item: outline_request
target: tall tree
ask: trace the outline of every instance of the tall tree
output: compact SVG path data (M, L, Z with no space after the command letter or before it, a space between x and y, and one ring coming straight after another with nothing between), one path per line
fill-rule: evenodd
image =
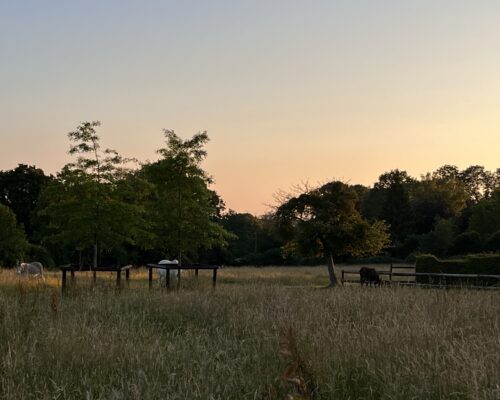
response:
M45 175L41 169L31 166L23 164L19 164L14 170L0 171L0 203L9 207L14 213L18 223L23 225L27 235L31 238L33 231L32 214L36 207L40 193L43 187L50 181L51 177Z
M118 244L125 243L133 243L140 234L143 212L142 207L134 198L143 192L130 189L130 171L125 166L131 160L122 158L116 151L108 149L102 151L96 129L101 124L96 121L81 123L76 130L67 134L72 143L69 153L77 156L76 161L66 165L58 175L56 181L47 187L43 194L43 204L39 213L47 222L48 236L46 240L74 247L79 251L93 247L93 265L97 268L99 251L109 249Z
M425 253L430 253L439 256L446 256L452 244L456 233L456 228L452 221L439 218L435 222L433 230L428 233L420 235L418 238L419 244L419 251Z
M235 260L243 258L251 254L257 253L258 249L258 243L260 231L260 224L258 218L248 213L237 213L231 210L221 218L221 224L226 230L236 235L237 237L229 242L228 249Z
M157 150L161 156L160 160L145 165L143 169L146 178L154 188L153 195L147 205L149 223L155 235L154 245L163 251L166 256L176 256L181 263L183 256L196 257L198 250L224 244L232 236L217 223L216 218L220 215L222 203L219 197L209 186L212 182L212 178L202 169L201 164L207 155L204 147L209 139L206 132L195 134L191 139L183 140L173 130L164 130L167 147Z
M333 181L318 188L307 191L297 196L291 196L282 203L276 210L276 218L283 234L288 240L288 248L303 254L315 255L319 253L325 257L330 280L330 286L336 285L337 281L334 271L334 258L343 255L358 256L376 254L390 242L385 223L378 221L371 224L363 218L358 210L358 198L355 190L343 182Z
M412 218L410 202L409 187L414 181L405 171L401 171L396 169L381 175L378 182L374 186L374 191L381 191L384 195L384 200L379 218L385 220L390 226L391 237L395 241L402 242L410 231Z
M460 180L464 183L466 190L469 195L469 203L476 204L484 198L489 198L495 187L495 175L489 171L485 170L484 166L474 165L467 168L460 173Z
M414 232L420 234L429 232L433 228L434 224L437 219L446 219L458 217L465 207L468 196L463 183L458 179L452 176L439 178L435 175L427 174L417 183L413 185L411 200L411 204L414 218Z
M476 205L472 207L472 213L469 222L469 229L477 232L485 238L490 235L500 230L500 190L494 192L491 198L483 200Z
M432 178L445 181L454 180L459 180L461 175L459 170L457 166L453 165L446 164L439 168L435 171L432 174Z
M19 227L17 225L14 213L6 206L0 203L0 265L14 264L18 260L22 259L23 256L28 244L25 238L24 231Z

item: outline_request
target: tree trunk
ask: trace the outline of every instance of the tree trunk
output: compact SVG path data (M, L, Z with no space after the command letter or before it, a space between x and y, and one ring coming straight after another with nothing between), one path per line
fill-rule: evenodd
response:
M98 258L98 246L96 241L94 244L93 267L95 269L97 268Z
M326 261L330 282L330 283L329 287L333 287L337 285L338 281L334 271L334 264L333 257L331 252L327 252L325 256L326 257Z

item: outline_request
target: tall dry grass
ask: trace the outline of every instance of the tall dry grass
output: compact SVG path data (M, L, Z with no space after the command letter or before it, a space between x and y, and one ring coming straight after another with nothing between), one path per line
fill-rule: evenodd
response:
M184 278L184 290L168 292L158 287L147 291L146 272L135 273L129 289L117 290L111 276L103 278L93 288L88 277L79 277L76 286L61 297L57 274L48 274L46 282L20 281L9 271L0 272L0 399L283 399L288 398L331 399L500 399L500 293L463 290L434 290L410 288L374 288L348 287L329 290L320 287L328 281L322 269L311 268L275 269L221 269L218 289L211 290L208 274L197 281Z

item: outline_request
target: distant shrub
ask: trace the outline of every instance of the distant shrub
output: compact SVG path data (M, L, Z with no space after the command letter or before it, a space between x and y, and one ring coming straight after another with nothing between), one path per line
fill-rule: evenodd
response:
M45 247L38 245L33 244L29 244L27 248L27 259L24 261L31 262L36 261L41 262L44 267L54 267L55 263L49 252Z
M451 249L452 254L462 255L481 252L483 245L481 235L475 231L468 231L462 233L455 237Z
M400 263L402 260L398 258L392 257L388 255L378 255L376 256L360 258L350 258L345 261L348 264L381 264Z
M484 248L485 251L498 252L500 252L500 231L497 231L497 232L491 235L486 242Z
M422 255L417 257L415 271L418 273L436 273L459 274L471 274L494 275L500 275L500 254L479 254L477 255L469 255L465 257L441 260L432 255ZM426 277L417 277L417 282L427 282L430 280Z
M431 253L440 256L445 256L448 252L450 247L453 243L456 228L452 221L444 219L439 219L435 222L433 230L425 234L419 236L419 250L424 253Z
M404 260L404 262L410 264L414 264L416 262L417 258L417 254L415 253L410 253Z
M15 216L11 209L0 203L0 266L10 266L15 264L17 260L21 260L25 252L28 244L26 240L24 230L17 225Z
M404 258L414 253L418 248L420 244L419 237L418 235L409 235L404 241L401 245L398 246L394 249L393 254L402 258Z

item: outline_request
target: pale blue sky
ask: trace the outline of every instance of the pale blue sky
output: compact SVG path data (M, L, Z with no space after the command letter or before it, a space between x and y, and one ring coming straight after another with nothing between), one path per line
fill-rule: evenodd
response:
M500 3L496 1L206 1L26 1L0 0L0 169L14 168L19 162L34 164L53 173L68 161L66 133L81 121L101 119L103 144L143 160L155 158L154 150L162 145L161 128L169 128L186 137L200 130L208 130L211 140L206 168L216 179L216 188L231 208L241 211L263 212L273 193L306 179L312 183L337 178L370 185L384 171L398 167L416 175L450 162L461 167L479 163L491 169L500 167Z

